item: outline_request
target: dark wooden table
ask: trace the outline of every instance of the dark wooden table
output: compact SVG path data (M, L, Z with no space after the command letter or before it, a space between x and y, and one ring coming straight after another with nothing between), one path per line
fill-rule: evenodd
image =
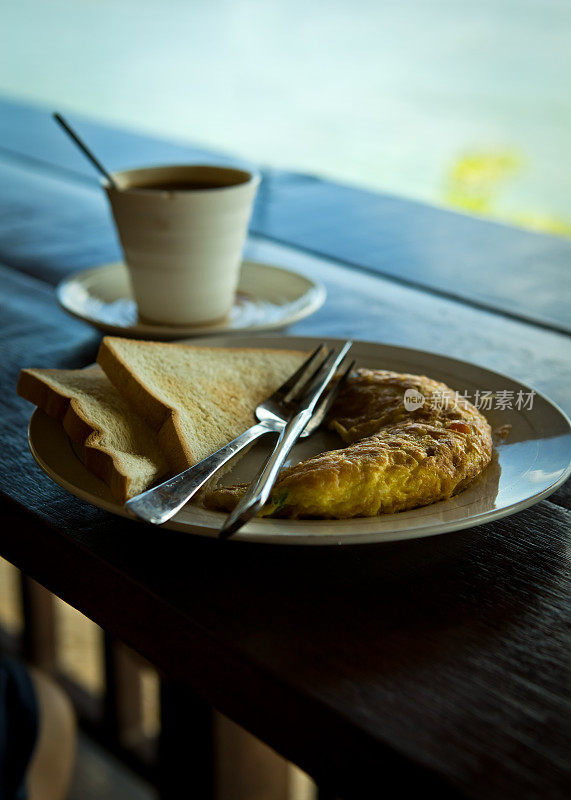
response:
M0 106L0 300L2 555L140 653L311 774L324 787L346 798L377 798L387 792L404 797L433 788L443 797L492 798L562 798L569 795L569 485L523 513L470 531L398 545L313 549L225 544L151 528L114 517L72 497L49 480L33 462L25 439L30 407L14 393L20 367L79 367L94 360L100 338L90 327L65 315L54 302L54 285L72 271L113 260L120 255L104 199L94 175L43 111L4 101ZM266 170L246 253L251 257L289 266L323 280L329 300L319 312L290 330L297 335L349 336L445 353L511 375L545 393L569 411L571 398L570 287L571 242L326 182L310 176ZM78 120L78 127L110 169L145 163L212 159L214 154Z

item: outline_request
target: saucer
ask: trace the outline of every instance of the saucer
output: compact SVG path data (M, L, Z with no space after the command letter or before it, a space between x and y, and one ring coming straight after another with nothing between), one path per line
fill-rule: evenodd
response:
M166 340L222 333L226 334L278 329L288 326L313 313L324 303L326 292L323 285L300 274L283 268L245 260L242 265L238 289L234 305L227 317L212 324L173 326L145 322L139 319L136 304L133 298L127 269L123 262L108 264L76 273L59 284L56 290L56 296L62 308L72 315L89 323L103 332L134 337Z

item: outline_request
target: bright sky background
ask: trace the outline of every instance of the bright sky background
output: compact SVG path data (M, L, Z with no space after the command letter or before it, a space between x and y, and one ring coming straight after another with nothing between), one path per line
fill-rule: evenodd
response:
M563 0L180 0L4 0L0 30L0 94L37 102L70 114L76 112L174 138L217 147L261 162L319 174L441 204L450 204L525 224L534 224L571 233L571 172L568 153L571 140L571 2Z

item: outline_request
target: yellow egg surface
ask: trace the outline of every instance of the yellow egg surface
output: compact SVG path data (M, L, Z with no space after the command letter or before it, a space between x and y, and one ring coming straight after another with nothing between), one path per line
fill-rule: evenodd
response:
M337 518L366 517L401 511L446 499L465 488L490 462L492 453L491 429L485 418L473 405L443 384L426 377L380 370L360 369L346 381L329 415L329 427L338 432L348 446L322 453L282 471L261 515L291 518ZM218 488L206 497L204 505L217 510L228 510L234 507L245 485ZM418 404L409 411L411 396Z

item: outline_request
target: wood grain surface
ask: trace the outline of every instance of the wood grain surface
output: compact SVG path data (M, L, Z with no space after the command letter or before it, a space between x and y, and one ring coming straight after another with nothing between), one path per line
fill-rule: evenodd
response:
M282 548L203 540L118 519L68 495L38 470L26 447L26 426L32 408L14 394L20 367L78 367L93 361L101 336L56 307L53 286L72 271L115 259L119 253L103 198L95 185L62 169L58 154L44 155L42 166L12 159L0 161L0 250L1 476L3 525L0 534L0 553L210 703L346 798L378 798L395 782L404 797L434 788L444 797L491 798L565 798L571 787L569 763L569 486L525 512L470 531L394 545L320 549ZM248 243L248 256L292 267L325 281L329 300L317 314L290 329L297 335L350 336L446 353L508 374L539 389L569 410L571 381L570 343L556 318L550 329L499 313L344 265L339 252L333 261L257 239ZM293 193L288 214L291 231L298 212L298 232L308 229L307 208ZM550 240L544 256L562 278L558 256L558 240ZM517 261L521 234L506 228L506 248ZM446 237L424 255L418 239L418 259L437 260ZM405 263L395 238L383 258ZM115 135L120 149L125 135L105 131L109 148ZM393 224L406 225L406 207ZM491 298L502 306L502 293Z
M252 232L307 251L334 258L402 284L416 286L462 302L570 333L571 283L565 278L571 256L571 241L517 228L395 197L321 180L316 177L262 167L263 180L251 225ZM0 145L6 158L33 165L37 171L53 170L62 176L91 186L99 183L91 165L77 152L45 110L0 100ZM78 129L110 170L151 164L211 161L241 161L238 157L116 129L77 118Z

